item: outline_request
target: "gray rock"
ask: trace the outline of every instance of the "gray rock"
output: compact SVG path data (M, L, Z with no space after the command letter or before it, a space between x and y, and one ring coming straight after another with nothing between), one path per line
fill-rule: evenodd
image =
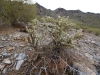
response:
M0 48L4 48L6 46L0 46Z
M77 74L74 75L96 75L97 71L96 73L96 70L92 70L88 67L85 67L86 65L81 64L74 62L74 67L73 65L74 69L73 69ZM77 69L78 70L75 69L76 67Z
M100 56L98 55L93 57L99 61L100 61Z
M96 42L97 41L93 41L92 39L91 43L95 44Z
M1 39L2 41L6 41L6 40L3 36Z
M20 55L16 54L15 56L17 61L16 66L16 70L19 70L21 66L25 60L26 58L26 54L22 53L18 54Z
M7 58L8 59L4 59L3 62L3 63L7 64L11 64L11 60Z
M14 58L18 57L18 53L15 53L14 56Z
M4 75L7 73L7 68L3 68L5 69L2 71L2 73Z
M10 41L12 39L7 39L7 41Z
M12 55L11 53L3 52L1 53L2 57L8 57Z
M19 60L18 62L17 60L16 66L16 70L19 70L24 61L25 60Z
M93 56L88 53L85 53L85 56L89 58L91 60L93 60Z
M22 53L20 53L16 59L17 60L24 60L26 58L26 54Z
M24 45L20 45L20 47L24 47Z

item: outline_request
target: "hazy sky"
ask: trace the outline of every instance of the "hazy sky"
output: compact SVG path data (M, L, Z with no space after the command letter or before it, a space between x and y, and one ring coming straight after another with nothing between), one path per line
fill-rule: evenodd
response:
M63 8L65 8L67 10L77 10L78 9L84 12L89 12L100 13L100 0L31 0L37 2L43 6L49 9L53 10L60 7Z

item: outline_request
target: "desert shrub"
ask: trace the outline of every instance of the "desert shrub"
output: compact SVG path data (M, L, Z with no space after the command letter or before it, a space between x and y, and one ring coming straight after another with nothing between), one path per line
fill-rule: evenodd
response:
M35 43L36 37L36 33L37 29L36 31L38 25L38 21L39 20L35 19L30 22L32 23L29 23L29 26L26 26L26 29L29 34L28 40L30 44L31 42L32 46L35 46L36 42Z
M31 63L33 63L35 65L37 65L38 62L38 64L37 68L33 68L37 70L33 70L34 75L36 74L43 75L41 74L46 75L60 75L65 74L70 75L68 74L72 75L71 72L69 72L67 64L68 64L70 65L72 61L68 62L70 63L67 63L67 58L70 59L71 57L69 58L69 56L73 53L71 52L70 54L69 50L71 50L72 47L74 47L74 37L76 36L71 36L70 34L70 30L75 24L71 22L68 18L64 17L60 17L59 15L58 19L51 19L54 21L50 22L50 19L48 23L48 17L49 19L51 18L47 16L43 18L42 17L43 22L36 20L38 19L33 19L28 25L26 28L27 32L28 30L29 36L29 42L35 49L35 53L34 51L32 55L31 56ZM46 38L50 38L53 40L49 41L48 40L49 44L47 45L42 47L42 49L37 49L37 47L43 45L43 41L47 40L46 39ZM81 33L79 32L82 30L78 30L80 31L77 31L77 35ZM32 71L33 67L29 69L29 73L31 73L30 70L31 69ZM41 71L41 67L44 71L42 73ZM49 47L52 46L52 48ZM34 63L35 61L37 63ZM67 48L69 49L65 49L66 48ZM65 71L66 69L66 73ZM55 23L52 23L53 22Z
M55 47L60 47L62 45L67 45L72 44L72 37L68 34L70 33L68 33L71 27L75 25L75 24L71 22L68 18L58 16L58 19L57 19L55 24L53 28L52 26L52 29L55 30L50 32L54 43L55 43Z
M36 8L35 4L29 5L31 4L24 3L25 0L0 0L0 20L6 24L6 25L10 25L14 24L18 21L23 22L27 22L34 18L36 18Z
M74 39L77 39L82 38L83 35L82 30L83 29L78 29L76 32L75 37L74 35Z
M42 18L41 19L42 22L54 23L55 23L55 22L54 18L53 18L49 16L46 16Z
M43 41L44 37L45 39L46 37L49 33L50 38L51 37L54 49L58 49L62 46L68 46L73 47L73 41L74 39L71 35L70 37L69 31L75 24L71 22L68 18L64 17L60 17L60 15L57 20L56 18L56 20L51 17L47 16L42 18L43 21L42 21L44 25L42 26L41 26L43 30L44 28L43 32L40 33L42 34L38 34L39 28L41 29L39 24L39 21L36 19L35 19L30 22L28 27L26 27L26 29L30 35L31 43L33 46L38 46L41 40ZM39 36L40 35L42 36Z

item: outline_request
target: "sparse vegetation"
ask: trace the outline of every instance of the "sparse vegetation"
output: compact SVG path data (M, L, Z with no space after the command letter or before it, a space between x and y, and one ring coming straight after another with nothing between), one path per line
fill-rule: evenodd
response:
M27 23L29 21L34 18L36 18L36 9L35 4L29 5L31 4L24 3L25 0L19 0L21 1L16 0L10 1L12 0L0 0L0 22L5 25L14 25L17 21L18 23L18 21Z
M75 33L74 39L77 39L82 38L83 32L82 34L82 29L78 29L80 30L77 30L76 35Z
M86 15L89 17L89 18L86 18L86 16L78 16L77 13L84 14L80 11L73 11L75 12L77 16L73 15L70 17L76 19L73 21L67 17L62 17L58 16L58 17L54 19L53 17L47 16L42 17L44 18L37 17L35 4L31 5L23 2L28 0L0 0L0 25L2 24L5 29L5 25L15 25L19 24L16 22L20 22L20 26L22 22L28 24L23 26L25 27L26 25L26 31L25 29L21 30L21 31L25 30L25 32L19 32L20 30L12 26L7 27L6 30L1 28L0 29L3 32L0 32L0 47L1 51L0 56L1 57L0 64L0 74L3 74L5 71L5 74L9 75L13 74L14 75L76 75L81 74L85 75L87 74L89 75L94 74L96 75L99 70L93 69L96 67L93 65L97 65L97 69L99 64L99 59L97 58L99 54L100 44L99 45L100 39L98 36L92 35L91 34L87 35L89 31L89 33L95 33L96 35L100 35L99 22L99 21L95 19L95 17ZM19 67L19 71L15 70L16 67L19 61L25 61L23 64L19 64L20 68ZM48 10L51 12L44 11L46 12L41 14L47 14L52 16L55 14L48 14L53 11ZM7 57L8 63L4 63L6 62L4 61ZM97 26L93 25L93 23L96 24L97 21ZM36 17L40 19L34 19ZM11 60L10 64L8 64L10 60ZM93 63L96 61L98 63ZM5 66L2 68L3 64ZM59 10L62 11L62 8ZM91 20L89 20L90 17L91 17ZM92 23L92 27L90 24ZM84 24L88 24L87 26ZM62 14L65 15L65 14L67 13ZM95 22L91 22L94 21L96 21ZM95 58L92 57L96 56L95 57ZM19 55L22 54L24 55Z
M38 25L38 21L39 20L35 19L30 22L32 23L29 23L29 26L31 27L26 26L26 29L29 34L28 41L29 39L29 43L31 43L33 47L37 46L37 41L39 40L35 40L38 38L36 35Z
M87 30L85 31L92 32L97 35L100 35L100 14L98 13L93 13L89 12L85 13L79 10L66 10L62 8L59 8L53 11L51 11L45 8L38 4L37 5L39 11L42 9L42 12L39 12L40 17L41 16L47 15L50 16L54 17L54 18L58 16L58 15L63 16L69 16L71 20L75 21L73 22L76 23L76 26L74 27L78 28L82 28Z
M44 17L43 17L41 21L40 22L37 19L32 20L26 28L27 32L28 30L29 36L29 43L35 48L36 52L35 51L31 57L31 61L30 62L35 64L36 65L34 62L38 63L38 67L36 72L34 67L34 73L32 74L36 74L38 72L39 75L46 74L44 75L49 75L53 74L57 75L66 74L70 74L72 75L72 73L68 71L68 68L65 68L69 65L67 64L71 64L71 62L67 63L65 56L66 57L65 55L67 55L67 50L66 52L64 49L66 48L66 51L68 47L69 48L72 49L76 49L74 45L74 40L76 39L80 39L78 38L74 38L77 36L82 36L81 29L77 31L77 33L75 35L71 36L69 32L70 32L70 28L71 30L75 24L71 22L72 21L65 17L60 17L60 16L56 19L51 18L53 17L48 16ZM50 43L45 45L42 43L48 38L52 39L50 40L52 41L47 41ZM41 45L42 49L38 49L36 48L40 47ZM41 68L44 71L42 72L41 73ZM37 62L38 58L40 60L38 61ZM41 62L40 63L38 62L40 61L43 61ZM40 23L41 22L42 20L42 23ZM65 71L66 69L66 73ZM53 48L50 48L51 47ZM32 60L33 59L35 60ZM49 67L46 67L47 66Z
M95 26L91 26L90 24L90 26L86 25L83 25L83 24L79 22L80 23L76 22L76 24L75 28L79 28L78 29L82 28L83 30L84 31L85 31L96 34L98 37L100 34L100 27Z
M73 37L68 34L70 33L68 33L71 27L73 27L75 24L71 22L68 18L62 17L59 16L57 20L55 20L51 17L49 16L45 16L47 17L42 18L44 24L45 25L41 27L44 29L44 33L43 31L41 35L43 36L39 37L41 36L38 36L38 31L39 23L37 19L32 20L32 21L33 22L29 23L29 27L26 27L26 29L30 35L30 39L29 40L31 39L32 43L30 43L34 45L35 46L36 46L35 43L37 43L37 41L39 42L39 40L35 40L37 39L37 38L42 40L42 39L46 37L44 36L48 36L46 34L47 32L52 39L52 41L55 47L57 47L57 49L61 47L62 44L63 46L66 45L67 46L68 44L68 46L73 44ZM77 35L80 35L78 31Z

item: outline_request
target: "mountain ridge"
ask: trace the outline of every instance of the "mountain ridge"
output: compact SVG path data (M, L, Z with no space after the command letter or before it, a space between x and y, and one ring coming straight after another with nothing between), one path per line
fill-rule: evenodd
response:
M72 10L68 10L64 8L60 7L59 7L54 10L49 9L45 7L38 3L35 3L36 5L44 8L48 10L54 11L60 8L61 9L65 10L66 11L80 11L84 13L91 13L96 14L100 14L100 13L90 12L89 11L85 12L81 11L80 9Z
M36 4L38 11L39 12L37 12L39 16L43 16L41 17L48 15L46 16L50 16L55 18L59 15L60 16L66 16L64 17L69 16L70 19L74 19L75 21L79 22L83 25L91 26L99 28L97 27L100 27L100 13L96 13L88 12L87 13L83 12L80 10L67 10L63 8L58 8L54 10L47 9L39 4L37 2Z

